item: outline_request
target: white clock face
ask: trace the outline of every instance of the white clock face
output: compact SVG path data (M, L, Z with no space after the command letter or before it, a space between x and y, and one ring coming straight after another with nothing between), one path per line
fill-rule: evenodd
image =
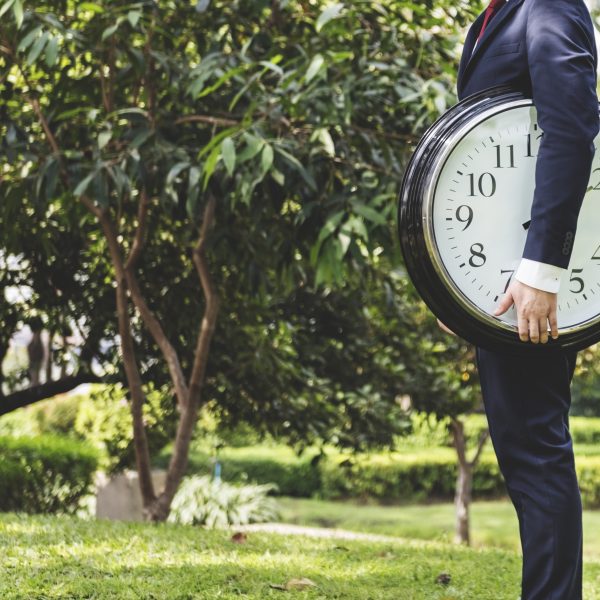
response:
M475 311L488 320L495 310L518 266L524 249L535 184L535 167L542 131L537 122L535 106L528 104L507 109L488 117L467 132L459 135L460 140L454 147L443 164L429 201L429 235L439 255L441 271L450 287L458 290ZM594 158L591 176L581 210L570 263L562 277L558 299L558 327L563 330L580 327L600 315L600 156L598 150ZM498 319L512 329L517 323L514 306Z

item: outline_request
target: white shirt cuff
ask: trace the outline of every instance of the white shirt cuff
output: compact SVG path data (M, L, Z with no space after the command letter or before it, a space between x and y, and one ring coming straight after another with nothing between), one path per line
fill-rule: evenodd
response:
M561 276L566 269L545 263L522 258L518 268L513 277L522 283L541 290L553 293L557 293L559 290Z

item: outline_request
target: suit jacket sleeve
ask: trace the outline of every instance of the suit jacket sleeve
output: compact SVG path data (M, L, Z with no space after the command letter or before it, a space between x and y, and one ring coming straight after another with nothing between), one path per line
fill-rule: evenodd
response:
M590 13L582 0L532 0L527 18L526 47L532 90L532 98L537 110L538 123L543 132L536 161L535 188L531 212L531 221L522 258L568 268L579 212L588 185L594 153L594 140L600 128L596 84L597 52Z

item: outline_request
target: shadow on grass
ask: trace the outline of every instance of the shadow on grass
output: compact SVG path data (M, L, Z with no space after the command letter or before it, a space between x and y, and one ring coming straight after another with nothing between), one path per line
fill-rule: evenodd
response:
M0 598L46 598L149 599L248 599L281 598L291 594L295 598L326 598L350 600L454 600L515 600L519 594L520 560L515 554L498 550L478 551L463 547L406 540L390 543L321 539L254 532L249 534L245 543L239 544L230 541L231 532L205 530L168 524L149 525L44 517L0 517L0 543L4 548L0 561ZM273 588L269 584L283 585L290 579L306 577L313 581L317 587L286 593ZM440 573L450 574L450 583L446 585L435 582Z

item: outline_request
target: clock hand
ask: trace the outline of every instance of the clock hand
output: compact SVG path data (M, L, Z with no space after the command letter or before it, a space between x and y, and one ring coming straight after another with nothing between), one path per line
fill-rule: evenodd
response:
M529 228L531 221L531 220L528 221L522 224L523 227L526 231Z

